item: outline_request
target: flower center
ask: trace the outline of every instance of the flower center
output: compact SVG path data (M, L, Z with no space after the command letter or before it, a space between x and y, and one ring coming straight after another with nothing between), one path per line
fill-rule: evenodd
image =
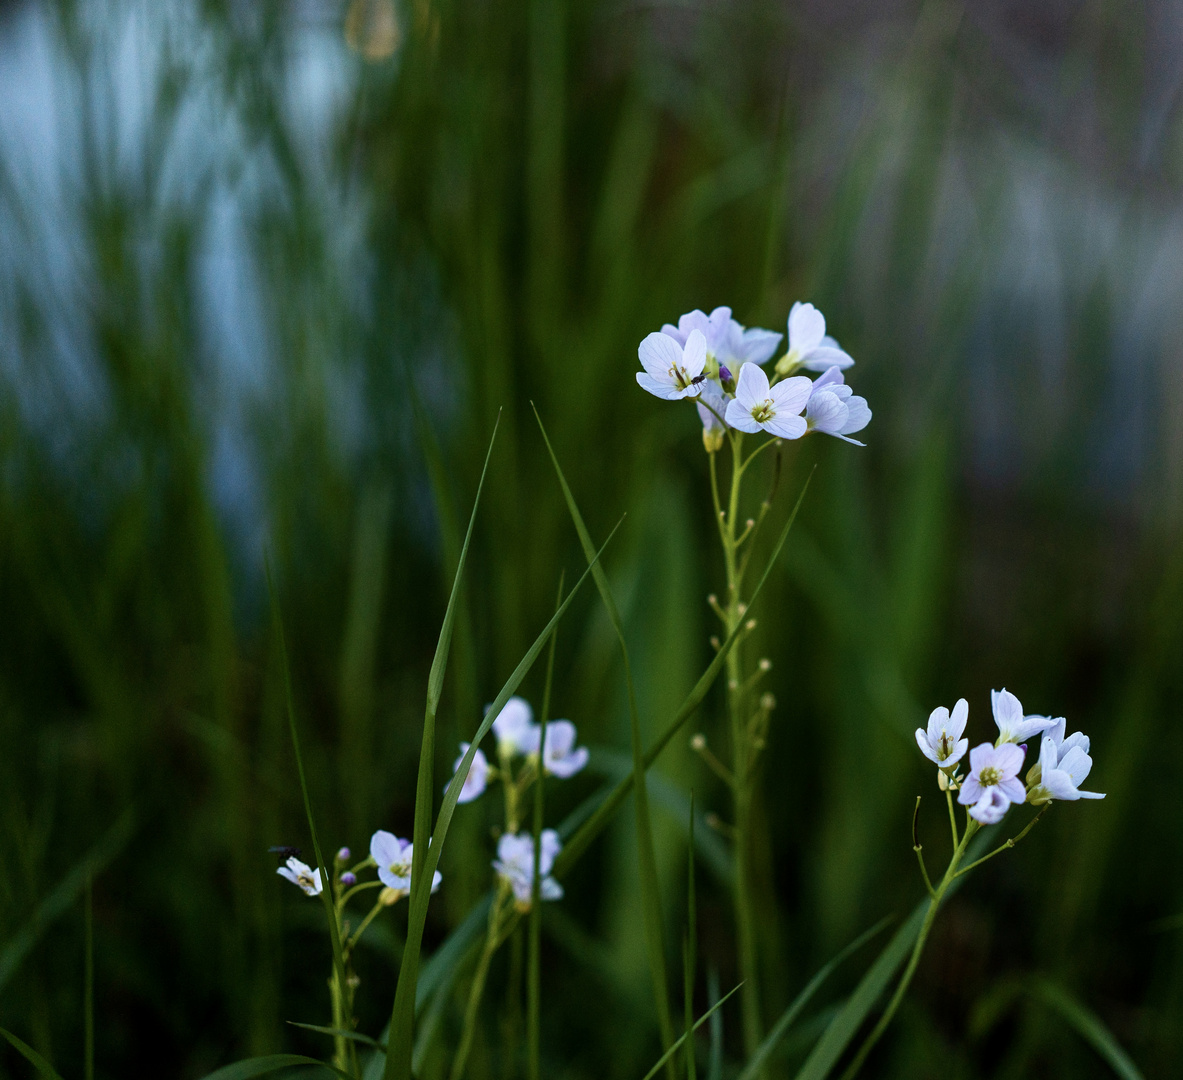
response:
M938 751L938 755L942 760L948 757L952 750L952 741L946 732L942 731Z
M979 777L979 783L983 786L990 786L998 784L1001 778L1001 774L997 768L993 766L988 766L980 770Z
M754 420L758 423L764 423L775 417L776 413L773 401L770 398L765 400L751 409L751 414Z
M399 877L409 877L411 869L411 864L407 861L403 861L390 864L389 868L390 872Z

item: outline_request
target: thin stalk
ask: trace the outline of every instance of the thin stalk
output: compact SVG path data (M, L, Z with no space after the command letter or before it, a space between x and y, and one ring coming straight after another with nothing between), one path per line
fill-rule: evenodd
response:
M505 886L501 885L490 910L486 940L473 979L466 1008L461 1040L450 1074L451 1080L459 1080L463 1075L475 1033L479 1009L492 958L501 942L500 935L500 923L505 894Z
M958 871L954 876L959 877L1004 851L1014 848L1032 829L1052 804L1048 801L1020 833L1006 841L993 851Z
M970 840L979 828L978 822L968 819L965 830L941 881L932 896L921 927L904 972L886 1008L847 1069L843 1074L842 1080L853 1080L869 1054L891 1022L908 988L917 968L921 955L945 894L957 875L957 870Z
M956 850L960 842L953 803L952 794L950 790L946 789L946 796L954 850Z

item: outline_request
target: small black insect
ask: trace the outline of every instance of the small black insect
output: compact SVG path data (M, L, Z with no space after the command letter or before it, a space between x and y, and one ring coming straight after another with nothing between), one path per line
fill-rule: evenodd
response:
M279 855L282 859L297 858L301 855L301 851L298 847L284 846L271 846L267 852Z
M691 381L691 385L697 385L704 382L707 377L703 375L695 376Z

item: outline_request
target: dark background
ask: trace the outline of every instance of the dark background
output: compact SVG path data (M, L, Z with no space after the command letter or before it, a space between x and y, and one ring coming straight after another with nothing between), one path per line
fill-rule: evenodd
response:
M1062 714L1093 737L1095 803L1056 806L1020 848L977 872L940 917L908 1000L865 1073L876 1077L1084 1077L1109 1073L1078 1033L1020 989L1046 976L1090 1006L1150 1077L1173 1075L1183 1055L1181 727L1183 620L1183 6L1168 2L799 3L580 0L236 3L7 2L0 9L0 1019L71 1077L82 1073L83 880L94 871L98 1076L196 1077L237 1057L287 1048L327 1055L327 1042L284 1021L327 1023L328 950L318 907L276 877L269 844L308 844L268 618L263 553L269 555L291 648L296 696L322 843L364 851L375 827L409 835L425 679L486 444L499 409L501 428L476 530L441 719L439 777L551 610L559 573L583 561L528 404L537 403L595 537L629 514L605 560L626 622L645 723L656 732L710 659L707 593L722 586L697 418L636 388L636 343L687 309L729 304L743 322L780 330L793 300L813 300L857 364L850 377L875 410L865 450L812 438L787 453L777 520L818 465L799 521L757 613L777 706L762 781L761 944L770 1019L843 944L886 912L906 913L922 894L908 832L915 794L927 795L921 833L935 866L948 842L932 778L910 735L932 707L968 697L972 741L990 738L989 689L1007 685L1031 712ZM552 1077L638 1077L659 1053L643 945L630 812L624 812L545 912L543 1070ZM559 630L555 705L593 749L592 767L549 797L555 822L628 760L622 673L606 619L589 589ZM725 814L724 792L681 740L661 758L654 802L671 959L683 925L685 795ZM433 948L489 885L496 799L458 812L427 934ZM406 905L378 922L359 956L361 1029L377 1035L389 1010ZM727 988L735 972L724 862L700 862L701 955ZM495 964L470 1076L514 1075L503 1036L515 1010L507 951ZM774 1068L791 1071L873 953L860 953L811 1007ZM720 703L713 694L695 726L722 741ZM3 1050L0 1075L29 1076L27 1064ZM464 977L443 1029L458 1031ZM447 1065L442 1043L424 1075ZM522 688L537 704L541 672Z

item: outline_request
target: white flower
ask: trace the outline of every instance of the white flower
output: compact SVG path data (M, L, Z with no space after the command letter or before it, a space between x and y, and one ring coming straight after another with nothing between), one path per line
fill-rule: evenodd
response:
M478 748L475 753L467 775L464 779L458 799L459 803L465 803L475 800L486 790L489 767L488 761L483 752ZM470 743L465 742L460 744L460 753L454 764L454 774L460 767L464 757L470 747Z
M1025 786L1016 778L1024 759L1024 751L1012 743L1004 743L996 747L984 742L970 751L970 774L962 784L957 802L968 807L969 814L983 824L994 824L1004 816L1011 803L1022 803L1026 797Z
M1021 704L1015 695L1004 689L1000 691L991 691L993 717L1000 732L998 743L1022 743L1051 726L1055 722L1050 718L1036 715L1024 716Z
M968 714L968 702L963 698L957 701L951 713L946 707L938 707L931 712L928 721L927 731L923 728L916 729L915 738L922 753L942 769L950 768L960 760L968 748L968 740L961 737L966 726Z
M319 868L314 871L306 864L293 856L286 859L286 865L277 869L277 873L299 887L309 896L319 895L322 891L322 885L321 872Z
M800 415L809 397L812 384L808 378L802 376L786 379L770 387L768 377L759 365L749 362L740 367L735 399L729 403L725 415L726 422L731 426L745 432L765 431L779 438L796 439L804 435L807 429L806 422Z
M788 318L789 347L787 354L777 362L776 371L781 374L787 374L798 368L819 372L823 372L834 365L842 369L852 365L854 361L838 344L833 338L826 335L824 316L810 303L794 303Z
M852 389L846 385L842 372L837 366L832 366L813 383L805 413L805 417L809 430L829 434L859 446L864 444L848 436L865 428L873 416L865 398L853 395Z
M506 833L500 839L498 845L498 858L492 864L497 873L511 886L518 909L523 911L529 908L532 897L534 850L533 836L526 834L516 835ZM564 895L561 885L549 876L554 860L562 846L556 830L546 829L540 834L539 869L542 879L540 886L540 896L542 900L558 900Z
M1105 794L1080 790L1079 785L1085 781L1092 767L1092 759L1089 755L1089 738L1079 731L1065 738L1066 722L1063 718L1057 718L1043 736L1039 761L1028 775L1028 801L1037 805L1054 800L1071 801L1082 799L1103 799Z
M406 895L410 893L413 858L413 843L384 830L378 830L372 836L370 846L370 854L376 865L378 876L384 885L400 894ZM437 871L433 874L432 893L437 892L443 876Z
M546 726L545 746L543 755L543 767L547 773L563 778L568 778L581 770L587 764L589 753L586 747L575 748L577 736L575 725L569 721L560 719L549 722ZM533 746L530 752L537 753L540 730L540 726L535 726L533 732Z
M703 371L706 364L706 339L700 330L692 330L683 348L669 335L657 332L651 333L641 342L637 353L645 371L635 373L638 384L650 393L667 400L677 400L688 397L696 397L701 391L705 378Z
M515 696L510 698L494 721L492 727L498 742L499 754L503 757L511 757L517 754L528 754L537 744L537 735L533 734L535 727L532 722L532 708L523 698Z
M677 327L666 323L661 331L684 347L690 334L696 329L704 334L709 369L711 364L737 367L744 362L763 363L773 355L783 335L779 333L757 328L747 329L731 316L731 308L720 305L708 315L697 309L681 316Z

